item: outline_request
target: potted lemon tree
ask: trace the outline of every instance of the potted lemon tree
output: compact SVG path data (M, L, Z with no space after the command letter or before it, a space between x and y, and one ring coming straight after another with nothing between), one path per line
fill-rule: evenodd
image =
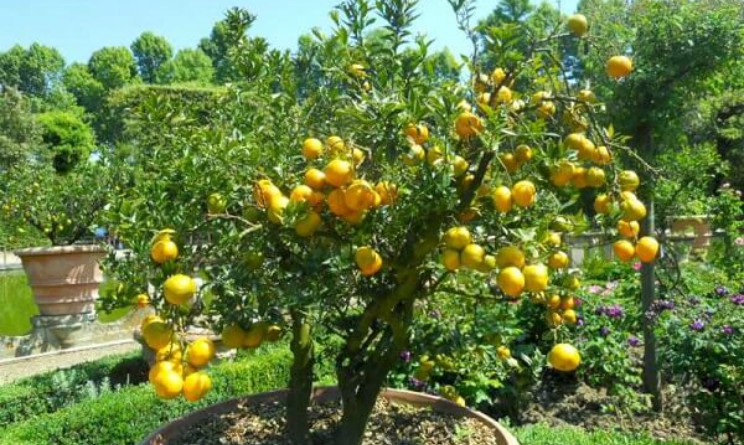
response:
M143 323L144 340L159 353L149 377L158 397L201 400L212 386L208 368L215 346L203 338L185 343L177 334L186 324L203 323L221 332L224 346L252 350L287 336L293 357L287 392L248 399L250 403L277 399L285 402L286 436L295 445L312 443L311 402L330 393L313 391L318 339L334 339L323 347L331 352L338 385L332 396L340 399L340 419L333 429L334 443L359 445L386 384L390 371L410 344L413 319L430 316L421 307L436 293L482 301L537 305L554 345L546 351L549 365L557 372L574 372L581 364L580 352L562 339L578 318L572 302L580 283L580 271L571 267L561 237L580 228L578 194L594 197L598 225L615 236L623 260L654 261L659 246L652 238L637 240L639 220L645 216L645 205L634 195L639 176L618 166L612 153L624 149L620 138L605 126L598 100L591 91L572 89L560 60L561 43L587 33L586 19L580 16L527 31L526 25L493 27L482 47L489 60L471 59L468 68L474 76L467 83L426 73L427 42L408 48L416 2L383 1L376 10L365 3L348 1L331 15L338 29L329 37L319 36L310 69L318 62L324 69L312 72L321 88L298 89L311 73L296 73L293 60L262 51L240 55L235 64L246 61L247 84L236 86L220 114L225 119L207 128L156 122L144 103L130 123L144 145L135 163L151 173L121 195L112 208L113 225L129 240L135 256L125 262L111 261L105 268L122 283L120 295L110 295L106 305L129 304L133 295L150 289L147 300L158 312ZM188 432L189 423L202 423L204 412L155 433L143 443L157 443ZM618 80L632 74L632 60L623 56L609 60L608 75ZM364 40L376 14L385 27L375 45ZM505 349L483 344L484 359L506 355ZM433 406L468 403L455 392ZM463 28L467 29L467 9L453 1ZM203 275L206 284L198 291L190 275ZM494 432L500 443L515 443L508 433ZM236 408L235 402L214 408L217 413ZM244 51L257 51L245 41Z
M3 185L2 205L3 217L23 222L19 230L32 230L48 241L48 245L25 248L15 252L21 259L40 312L42 316L93 314L102 274L97 262L106 254L103 246L91 243L94 226L110 195L113 183L105 153L98 150L92 158L94 143L92 130L76 115L68 112L56 111L34 116L40 135L23 160L0 171Z

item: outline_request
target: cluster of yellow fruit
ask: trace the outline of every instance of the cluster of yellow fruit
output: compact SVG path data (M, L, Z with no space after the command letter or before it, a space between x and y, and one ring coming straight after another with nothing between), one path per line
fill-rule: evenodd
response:
M172 238L175 232L171 229L163 229L156 235L151 244L150 254L153 261L158 264L163 264L169 261L174 260L178 257L179 250L177 245Z
M172 399L183 393L184 398L189 401L198 401L210 391L212 382L208 374L202 370L215 357L215 347L212 341L205 337L198 338L189 343L184 354L181 344L176 338L172 327L157 315L150 315L143 320L141 327L143 337L147 345L155 351L155 362L149 372L149 381L153 385L158 396L165 399Z
M222 345L228 348L241 348L254 349L259 347L264 341L272 343L277 341L281 338L283 331L280 326L264 321L254 322L247 331L237 324L231 324L226 326L221 333Z

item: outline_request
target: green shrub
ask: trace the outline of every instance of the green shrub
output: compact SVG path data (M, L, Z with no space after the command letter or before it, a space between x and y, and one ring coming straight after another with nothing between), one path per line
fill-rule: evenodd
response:
M65 111L51 111L37 116L37 121L40 125L42 130L42 139L52 152L53 163L55 170L59 173L66 173L72 169L80 162L87 159L94 147L94 135L92 130L78 115Z
M102 444L111 445L136 443L162 424L197 409L237 396L287 387L291 354L286 347L277 347L230 362L220 364L209 370L214 382L213 390L203 399L195 404L182 400L164 401L157 398L149 385L128 386L117 392L107 393L60 410L54 413L43 415L0 431L0 445L38 445L54 443L60 445L85 445ZM328 382L331 364L319 366L321 381Z
M626 445L630 444L637 445L691 445L696 442L677 440L656 440L647 436L610 431L601 431L587 432L582 429L573 427L554 427L542 424L537 424L515 429L514 433L520 443L532 445L556 445L560 444L583 445Z

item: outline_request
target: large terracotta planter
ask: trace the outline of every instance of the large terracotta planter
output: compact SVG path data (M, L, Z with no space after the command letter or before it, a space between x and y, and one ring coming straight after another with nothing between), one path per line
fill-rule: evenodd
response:
M670 217L671 221L671 232L675 235L683 235L688 232L694 233L694 239L692 245L692 249L700 249L709 247L712 235L711 224L711 217L706 215L699 215L695 216L674 216Z
M445 399L422 393L401 390L385 389L380 395L391 402L422 407L429 407L436 411L451 414L455 416L466 417L477 419L491 430L499 445L519 445L518 441L502 426L498 422L479 412L455 404ZM202 421L211 416L227 413L235 410L239 405L248 404L258 404L286 400L288 390L279 390L226 401L194 412L165 425L143 440L139 445L168 445L169 441L177 436L186 427ZM319 402L337 400L341 397L337 387L321 387L314 390L313 399Z
M45 248L34 248L20 250L14 253L20 257L36 302L41 315L71 315L91 313L95 313L95 302L98 296L98 288L103 279L103 275L98 263L105 255L105 251L102 247L95 245L76 245Z

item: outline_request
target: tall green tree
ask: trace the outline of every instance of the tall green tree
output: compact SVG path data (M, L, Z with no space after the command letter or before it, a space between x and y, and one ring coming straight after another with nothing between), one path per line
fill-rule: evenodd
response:
M158 70L156 74L156 79L157 83L166 84L190 82L201 84L208 84L212 82L214 78L214 69L212 61L206 53L199 49L184 49L177 52L174 58L165 62Z
M39 141L39 131L33 119L28 101L17 90L10 88L1 88L0 93L0 170L7 170L20 162L29 155L32 149Z
M215 71L216 80L221 83L228 82L239 78L239 74L236 69L234 59L235 53L240 47L248 45L247 31L256 19L255 15L244 9L238 8L230 9L225 18L214 25L209 38L203 38L198 46L212 61Z
M744 21L744 5L738 0L673 0L662 2L651 0L639 0L628 6L617 0L583 0L579 10L589 17L592 37L583 54L584 80L602 90L601 96L609 97L607 107L616 128L631 136L630 144L638 156L628 160L631 164L635 163L642 173L641 195L648 204L649 215L642 226L642 235L654 235L654 207L657 176L646 166L654 163L660 153L677 148L686 113L694 102L710 93L705 89L706 81L718 73L729 68L732 62L744 56L742 25ZM655 409L662 410L659 370L656 355L656 341L652 321L644 317L644 389L652 394ZM605 74L604 67L608 57L619 54L630 54L635 68L631 75L620 81L614 81ZM656 297L655 263L645 263L641 271L643 310L649 311Z
M44 97L50 93L59 79L65 64L64 59L55 48L45 46L37 43L32 43L27 50L18 45L13 47L5 53L0 53L0 84L14 87L27 94Z
M93 53L88 63L88 68L94 79L101 83L105 90L110 90L119 88L134 81L137 75L137 65L133 55L127 47L105 47Z
M65 89L74 95L78 104L90 112L94 112L100 108L105 94L105 90L104 86L100 81L96 79L85 64L74 63L64 71L62 81Z
M151 32L144 32L131 44L131 50L137 63L139 73L143 80L148 83L155 83L158 70L165 63L170 60L173 54L172 47L165 37L159 36Z

